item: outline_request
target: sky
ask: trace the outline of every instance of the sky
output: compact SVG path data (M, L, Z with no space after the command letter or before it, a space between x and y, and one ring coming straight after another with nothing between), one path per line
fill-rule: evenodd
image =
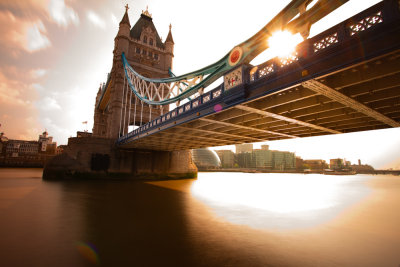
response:
M159 0L29 0L0 0L0 87L0 129L8 138L34 140L46 129L58 144L66 144L68 137L76 135L76 130L92 130L95 97L100 84L106 81L107 73L111 70L112 52L119 22L124 14L126 3L130 8L128 12L132 27L146 6L153 17L153 21L161 37L165 40L171 22L175 48L173 71L178 75L201 68L218 60L238 44L250 37L272 19L289 1L259 0L223 0L217 1L205 0L201 1ZM271 149L292 151L306 159L315 158L327 159L336 157L345 158L354 162L359 159L378 168L400 168L400 129L389 129L388 130L269 142ZM378 2L374 0L351 0L343 6L312 27L310 37L328 28ZM265 61L268 55L264 54L251 63L257 64Z

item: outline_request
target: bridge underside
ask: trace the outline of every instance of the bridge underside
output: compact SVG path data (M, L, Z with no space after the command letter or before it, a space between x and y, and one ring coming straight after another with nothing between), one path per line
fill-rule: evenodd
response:
M380 129L400 126L400 50L388 55L373 59L324 76L288 87L252 101L229 108L217 113L213 114L157 132L133 142L124 145L124 148L137 148L153 150L179 150L253 142L301 137L305 137Z
M224 84L196 99L120 138L117 143L121 149L141 149L171 151L236 144L354 132L395 127L400 127L400 14L398 10L398 4L392 1L385 1L353 17L298 45L296 57L290 60L272 59L256 67L244 65L225 75L228 81L231 73L242 73L242 83L234 87ZM375 23L356 32L352 27L366 21Z

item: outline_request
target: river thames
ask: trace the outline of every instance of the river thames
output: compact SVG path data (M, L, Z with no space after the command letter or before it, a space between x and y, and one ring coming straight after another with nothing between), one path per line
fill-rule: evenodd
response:
M199 173L198 179L148 182L130 181L82 181L48 182L41 179L42 169L0 169L0 252L1 266L393 266L400 267L400 177L389 175L332 176L315 174L220 173Z

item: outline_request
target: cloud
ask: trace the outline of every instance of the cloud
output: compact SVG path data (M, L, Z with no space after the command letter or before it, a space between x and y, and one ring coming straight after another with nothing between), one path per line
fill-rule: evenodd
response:
M59 110L61 109L61 107L57 101L54 97L47 96L43 98L38 102L38 109L46 111Z
M45 117L44 119L43 117L43 123L45 127L52 136L56 138L55 139L61 135L62 136L66 136L70 135L70 131L68 129L61 127L60 127L59 123L55 122L50 118L49 117Z
M104 21L93 11L88 11L87 13L87 17L91 23L97 27L104 29L106 25Z
M28 26L26 22L19 20L9 11L0 11L0 34L2 37L2 41L0 45L4 47L9 51L14 51L17 49L24 49L25 45L25 33Z
M0 108L2 131L4 131L7 137L21 139L36 139L37 135L33 133L40 128L39 122L35 119L37 116L37 111L33 103L37 97L37 92L33 85L23 80L24 73L19 72L15 72L13 68L3 69L0 69ZM22 77L18 77L19 74ZM27 118L31 118L28 121Z
M66 27L67 26L71 23L78 25L79 23L79 19L78 15L71 7L67 7L65 4L64 0L50 0L48 8L49 8L49 12L50 16L58 25Z
M118 26L118 21L115 15L112 13L111 16L111 20L114 25L114 26Z
M31 26L27 29L27 38L26 49L30 52L36 51L50 46L51 44L49 40L45 35L46 30L41 20Z
M92 124L91 122L93 111L95 93L91 90L84 90L78 86L62 86L61 88L57 88L57 91L48 89L49 85L46 85L47 90L40 92L41 97L40 101L36 104L39 115L38 119L43 126L48 129L49 133L54 136L54 140L61 143L65 143L68 137L74 136L76 131L79 130L90 129ZM82 125L82 121L89 121L88 125Z
M36 18L39 16L47 16L48 12L47 10L48 0L4 0L0 1L0 10L8 10L16 16L22 18L20 17L25 17Z
M30 71L30 75L33 79L37 79L41 78L47 74L47 70L43 69L38 68L40 69L35 69Z
M45 91L45 89L41 84L37 83L33 83L32 85L32 89L33 87L39 94Z
M15 138L17 139L24 140L37 140L39 135L44 129L37 124L37 121L35 117L30 116L21 120L21 124L26 126L30 126L31 127L26 127L18 132Z
M12 80L7 77L2 73L7 72L2 70L1 69L0 76L0 105L23 106L30 104L29 97L29 93L32 89L23 82L17 79Z
M40 19L31 20L27 19L23 19L15 16L9 11L0 11L0 34L2 37L2 41L0 45L6 51L16 57L19 55L19 51L22 50L29 52L34 52L45 48L50 46L51 44L46 34L46 29L43 23Z

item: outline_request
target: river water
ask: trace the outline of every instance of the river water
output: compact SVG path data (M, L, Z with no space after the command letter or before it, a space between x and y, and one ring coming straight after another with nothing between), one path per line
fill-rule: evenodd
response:
M330 176L314 174L212 173L199 173L198 179L150 182L114 181L87 181L47 182L41 180L42 169L0 169L0 266L393 266L400 267L400 177L387 175Z

